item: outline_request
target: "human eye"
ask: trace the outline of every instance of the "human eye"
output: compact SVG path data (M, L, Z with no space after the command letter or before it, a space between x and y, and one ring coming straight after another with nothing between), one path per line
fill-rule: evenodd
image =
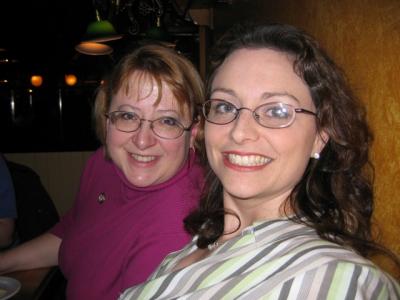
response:
M281 103L271 103L260 106L257 110L257 114L258 114L260 118L277 119L282 120L291 119L293 113L291 107L288 105Z
M123 121L135 121L139 119L138 115L132 112L131 112L122 111L118 112L117 116L116 116L118 120Z
M180 123L175 118L171 117L163 117L159 119L157 123L163 126L164 127L179 127Z
M212 109L215 114L228 114L233 113L236 111L236 107L232 104L226 101L215 101L212 106Z

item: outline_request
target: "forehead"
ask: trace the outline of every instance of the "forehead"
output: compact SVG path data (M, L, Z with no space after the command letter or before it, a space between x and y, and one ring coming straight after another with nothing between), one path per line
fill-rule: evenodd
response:
M171 106L175 108L179 107L178 102L168 84L162 80L158 82L156 78L150 74L143 72L134 72L126 78L113 98L113 102L124 102L137 103L146 102L154 106Z
M287 54L276 50L265 48L260 49L243 49L237 50L228 56L218 70L212 83L211 92L225 89L231 90L234 95L241 99L260 99L266 94L270 93L289 94L300 100L301 104L312 105L311 95L308 87L302 79L295 73L293 65L294 58Z
M137 101L141 101L146 99L152 96L156 96L160 101L167 98L175 98L169 86L165 82L161 77L159 81L152 75L148 73L144 72L134 72L130 74L122 84L120 89L118 92L125 95L133 100Z

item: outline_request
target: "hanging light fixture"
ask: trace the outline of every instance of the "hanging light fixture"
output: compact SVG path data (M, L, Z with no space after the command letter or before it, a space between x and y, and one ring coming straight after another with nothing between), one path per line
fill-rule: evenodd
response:
M107 20L102 20L99 13L96 8L96 21L90 23L87 28L84 36L82 42L75 46L76 51L88 55L107 55L112 53L113 51L112 47L102 43L106 42L121 39L123 35L117 33L113 25Z
M156 40L162 42L165 46L173 48L175 47L175 43L171 42L171 36L167 30L162 25L161 18L163 14L164 10L162 2L160 0L156 0L154 1L155 7L154 9L156 17L156 22L155 26L150 27L145 33L144 35L147 39Z
M113 48L105 44L96 42L82 42L75 46L75 50L79 52L80 53L88 55L108 55L112 53L113 52Z
M148 29L145 33L145 37L151 39L162 41L169 41L171 38L169 34L161 25L161 16L157 14L156 25Z

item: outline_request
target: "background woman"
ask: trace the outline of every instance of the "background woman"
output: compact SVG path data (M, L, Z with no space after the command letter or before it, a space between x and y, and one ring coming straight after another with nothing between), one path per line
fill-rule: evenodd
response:
M342 73L312 38L300 30L287 25L273 24L269 25L238 25L224 35L215 48L207 90L209 100L202 106L206 120L204 133L206 150L210 168L205 194L199 209L185 220L186 226L195 236L192 242L182 250L168 256L147 283L128 289L120 299L165 299L169 298L214 299L400 299L399 284L365 257L373 251L382 249L372 241L370 225L373 208L372 184L368 172L368 151L372 138L366 122L364 109L352 95Z
M99 138L105 146L94 153L84 169L75 205L50 232L0 256L0 269L2 273L23 269L59 265L68 282L67 299L114 299L126 288L145 280L167 253L181 248L191 238L183 229L183 218L197 206L203 181L202 170L195 156L196 139L200 120L195 111L204 98L202 82L194 66L184 57L173 50L157 45L146 45L124 56L97 95L95 113Z

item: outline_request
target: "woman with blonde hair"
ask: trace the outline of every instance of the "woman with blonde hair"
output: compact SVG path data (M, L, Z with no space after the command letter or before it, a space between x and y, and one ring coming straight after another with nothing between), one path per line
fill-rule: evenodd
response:
M203 183L203 172L195 151L199 134L199 125L203 120L197 113L197 106L203 102L203 85L200 77L190 61L174 50L158 45L144 45L125 55L119 62L110 76L101 87L96 100L95 116L99 138L104 145L91 156L83 172L78 195L73 207L50 232L13 250L0 255L0 273L18 270L58 265L68 281L66 295L68 299L115 299L126 287L143 282L161 261L167 253L177 250L189 241L190 237L184 230L183 219L192 210L197 207Z

